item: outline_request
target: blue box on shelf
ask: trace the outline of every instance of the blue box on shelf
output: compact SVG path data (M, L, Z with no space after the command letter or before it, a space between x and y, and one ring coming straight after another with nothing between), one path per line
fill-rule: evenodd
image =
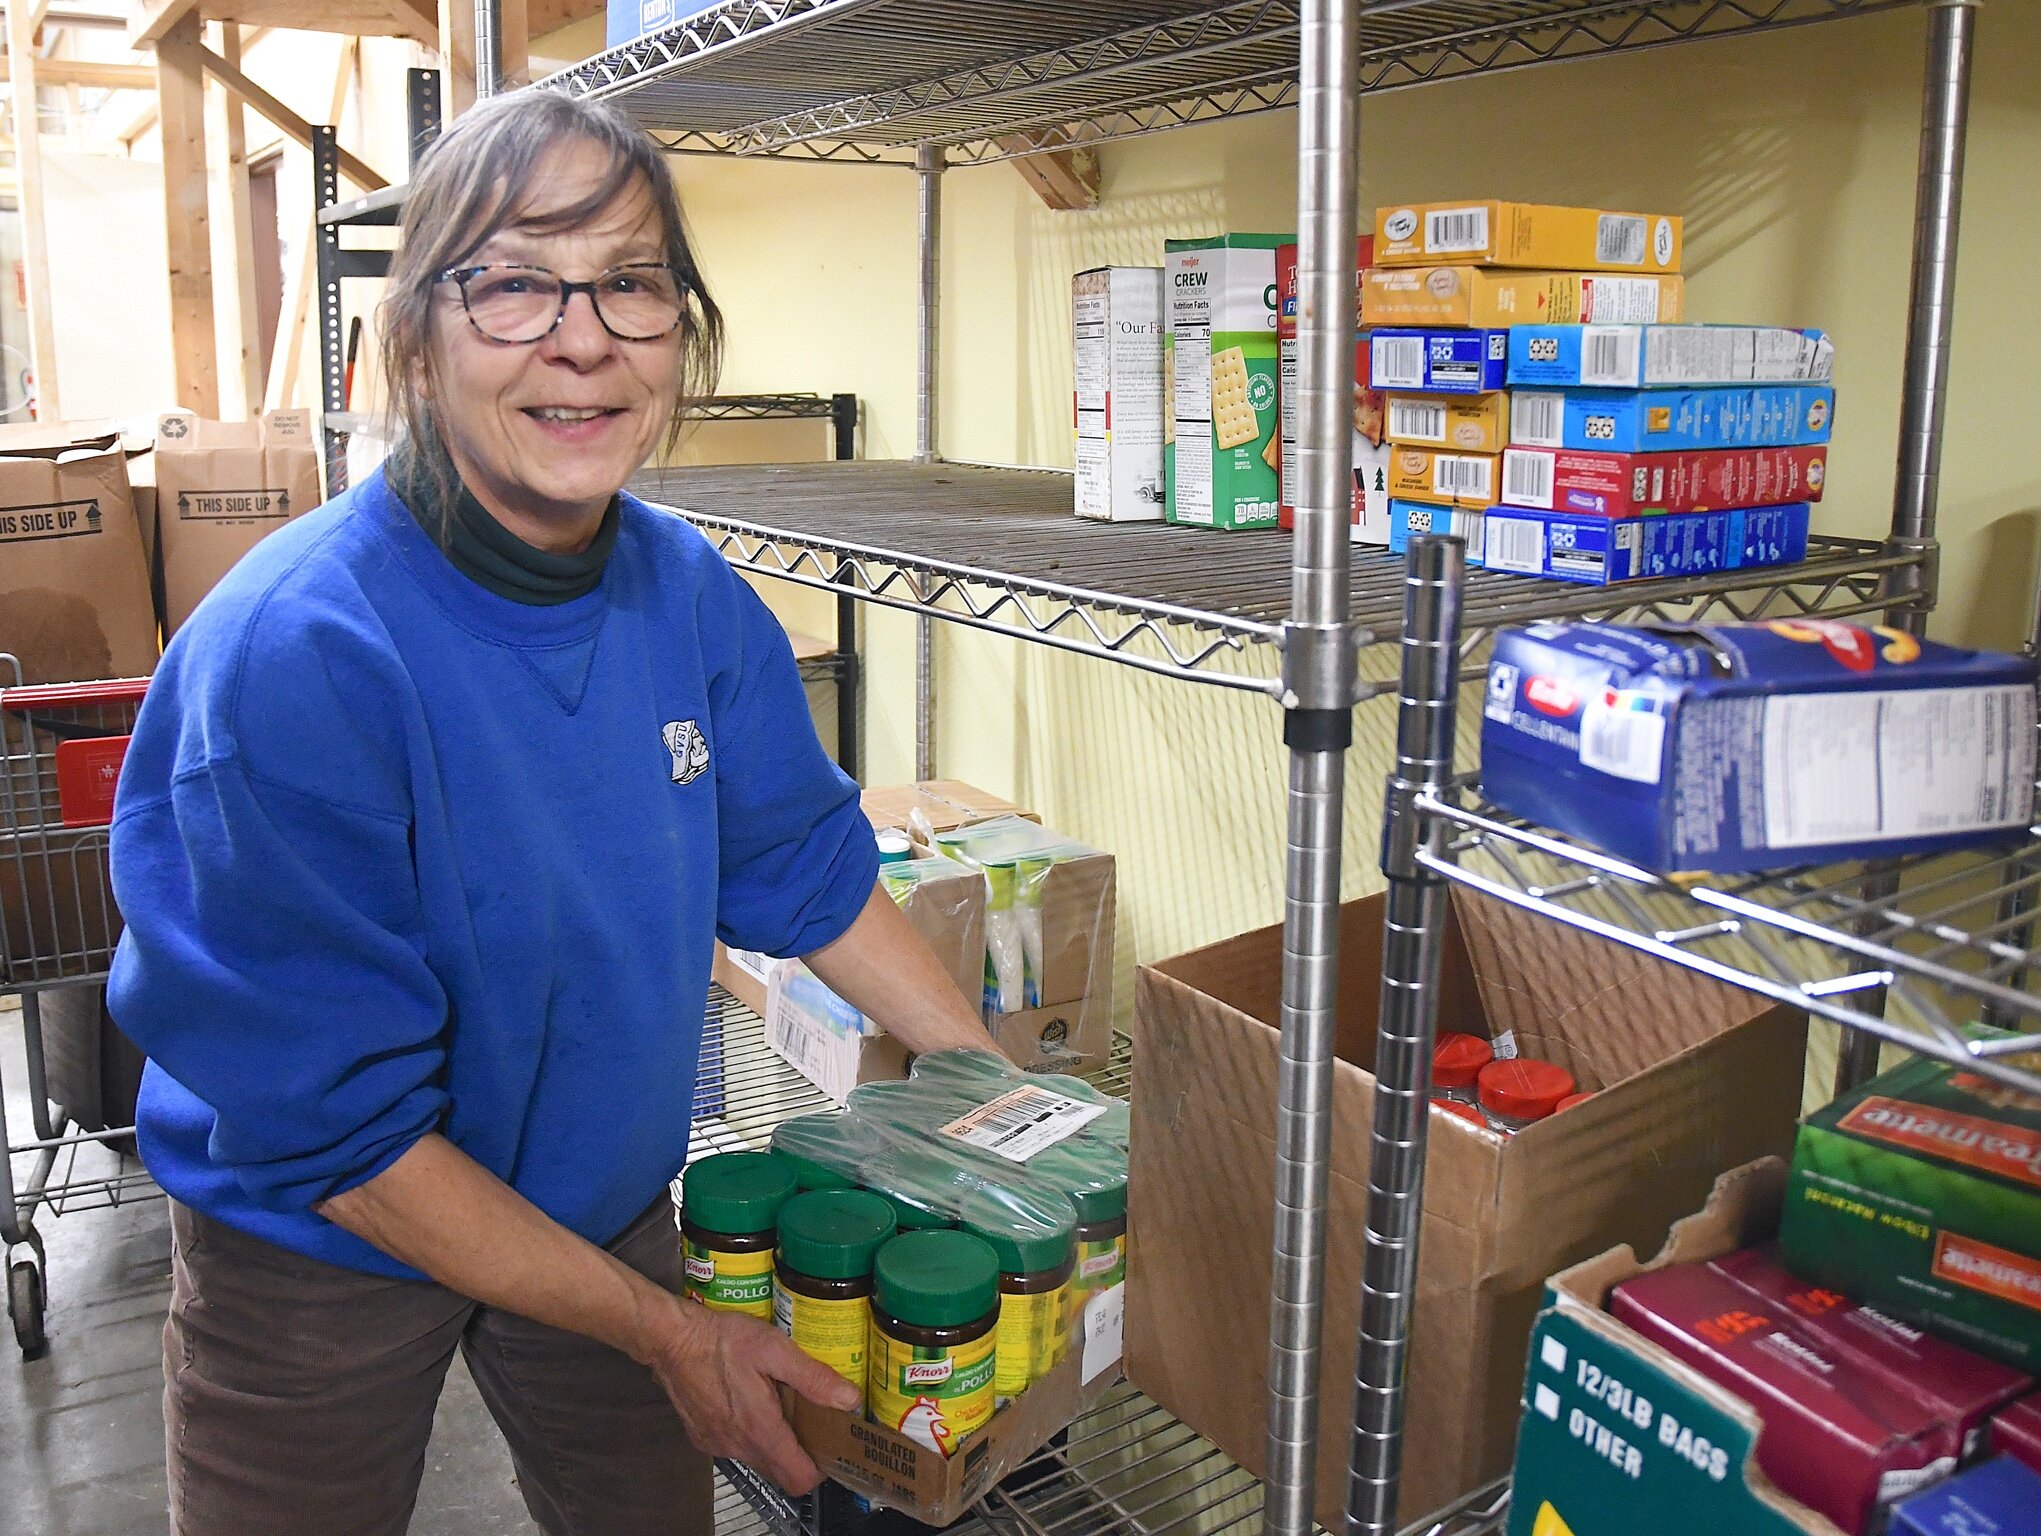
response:
M1822 331L1811 329L1701 324L1660 325L1532 325L1511 328L1507 337L1507 376L1510 386L1645 388L1716 386L1829 381L1833 371L1833 345Z
M1499 506L1489 509L1484 526L1484 559L1488 568L1591 585L1604 585L1654 577L1682 576L1792 563L1806 558L1811 506L1802 502L1766 507L1619 519L1592 514Z
M1999 1457L1977 1465L1899 1503L1892 1511L1886 1536L2041 1536L2041 1474L2008 1457Z
M1828 442L1832 430L1835 396L1829 386L1808 384L1699 389L1511 391L1511 440L1515 446L1626 452L1653 452L1759 446L1802 446Z
M1471 567L1482 566L1484 558L1484 513L1480 509L1457 508L1392 498L1389 503L1389 553L1400 556L1407 550L1409 539L1414 534L1437 533L1460 537L1466 544L1466 562Z
M1492 393L1505 387L1509 332L1503 329L1396 328L1378 328L1369 333L1367 386L1375 389L1455 394Z
M1553 622L1498 633L1488 673L1482 727L1482 785L1495 805L1655 871L1746 871L1931 852L2016 838L2030 824L2034 797L2035 662L2019 655L1973 651L1918 639L1900 630L1803 617L1753 625L1637 627Z
M716 8L723 0L609 0L606 10L605 48L614 48L666 27L689 16Z

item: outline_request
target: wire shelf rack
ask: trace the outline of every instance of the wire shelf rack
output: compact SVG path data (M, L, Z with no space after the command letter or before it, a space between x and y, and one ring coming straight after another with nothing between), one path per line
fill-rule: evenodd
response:
M917 144L941 145L952 163L973 163L1073 148L1296 105L1301 4L1296 0L1239 0L1217 5L1118 0L1102 5L1059 3L1021 7L966 0L729 0L555 74L541 85L617 101L670 149L683 153L790 156L855 163L907 162ZM1380 92L1557 62L1776 29L1912 6L1916 0L1362 0L1358 76L1363 92Z

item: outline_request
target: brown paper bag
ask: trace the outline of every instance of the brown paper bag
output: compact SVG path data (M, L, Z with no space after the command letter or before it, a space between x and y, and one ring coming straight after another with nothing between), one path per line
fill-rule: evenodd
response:
M309 410L278 411L256 421L224 423L182 414L166 415L160 419L155 452L156 511L155 568L159 608L166 639L184 623L198 603L250 548L285 522L320 504L319 456Z

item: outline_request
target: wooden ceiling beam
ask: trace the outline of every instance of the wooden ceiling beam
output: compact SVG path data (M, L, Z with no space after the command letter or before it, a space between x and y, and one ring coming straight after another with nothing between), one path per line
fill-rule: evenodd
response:
M169 33L183 18L196 10L199 0L139 0L130 19L127 34L128 46L135 51L152 46Z
M53 58L39 59L35 63L34 74L37 84L57 86L75 86L92 88L154 90L156 85L156 69L147 64ZM0 82L12 79L10 54L0 57Z
M199 54L203 68L231 92L303 147L310 148L312 143L312 126L218 54L200 45ZM343 148L338 150L339 171L364 192L380 190L388 186L389 182L356 156Z
M1097 208L1100 200L1100 168L1096 150L1077 149L1024 156L1011 161L1017 171L1050 209L1058 211L1084 211ZM1001 138L1001 147L1014 148L1020 141Z

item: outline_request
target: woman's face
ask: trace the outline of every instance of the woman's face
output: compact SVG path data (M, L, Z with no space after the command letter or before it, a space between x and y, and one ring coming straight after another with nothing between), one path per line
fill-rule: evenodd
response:
M434 290L432 333L436 379L427 380L450 454L465 483L510 531L540 547L575 548L586 542L608 501L645 462L667 424L677 398L683 330L649 341L618 340L604 328L587 293L574 294L558 327L536 343L506 344L487 339L468 322L457 284L448 281ZM610 168L602 147L578 138L548 153L536 170L521 221L492 236L466 264L509 262L545 266L569 281L587 281L618 265L666 260L666 248L654 200L640 182L580 228L546 230L547 213L574 205Z

